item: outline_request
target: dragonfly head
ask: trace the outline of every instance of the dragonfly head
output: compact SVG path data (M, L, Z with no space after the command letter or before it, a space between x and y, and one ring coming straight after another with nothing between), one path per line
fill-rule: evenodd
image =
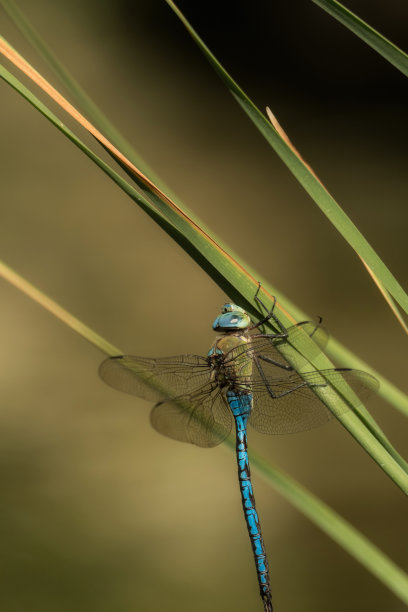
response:
M249 315L240 307L234 304L227 303L223 306L220 315L215 320L213 324L213 329L216 331L230 331L247 329L250 326L251 322Z

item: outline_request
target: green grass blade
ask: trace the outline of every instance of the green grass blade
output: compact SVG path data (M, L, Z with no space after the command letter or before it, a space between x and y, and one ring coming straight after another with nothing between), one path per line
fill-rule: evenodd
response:
M387 39L377 31L340 3L335 0L311 0L345 26L365 42L405 75L408 76L408 55Z
M23 278L3 262L0 259L0 278L4 279L41 306L97 348L109 356L122 355L122 351L110 343L63 308L60 305Z
M266 118L221 65L176 6L171 0L165 0L182 22L207 59L213 67L238 103L243 109L251 120L315 202L348 243L368 265L384 286L408 315L408 296L391 272L379 257L369 243L334 199L310 170L308 166L298 157L294 151L284 140Z
M393 592L404 601L408 603L408 577L385 555L365 537L321 501L281 471L270 465L263 459L254 453L250 453L250 459L252 464L263 477L293 505L353 556L379 579ZM100 336L63 308L20 276L0 260L0 276L12 284L72 329L105 353L111 356L121 354L122 351ZM235 443L231 440L226 440L226 446L230 451L235 452Z
M55 115L12 75L5 68L1 68L0 76L19 92L93 161L172 237L176 240L233 300L238 302L256 318L260 317L254 299L257 282L241 264L237 262L210 237L199 228L182 212L169 206L168 201L163 201L163 210L166 214L160 212L92 151L63 124ZM386 473L404 492L408 492L408 475L378 440L353 413L350 415L344 415L340 418L347 429ZM334 394L323 401L336 415L343 400ZM294 347L286 346L285 358L290 362L298 363L299 354ZM284 323L288 325L294 322L280 309L280 315ZM322 355L321 360L327 364L318 367L330 367L330 362ZM268 296L267 287L262 287L265 300Z

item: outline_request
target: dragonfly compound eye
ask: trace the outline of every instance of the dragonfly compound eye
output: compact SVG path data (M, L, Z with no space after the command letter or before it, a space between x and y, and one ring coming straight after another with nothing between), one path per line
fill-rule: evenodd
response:
M235 304L227 303L222 307L221 312L223 314L233 312L244 314L246 314L246 311L242 308Z

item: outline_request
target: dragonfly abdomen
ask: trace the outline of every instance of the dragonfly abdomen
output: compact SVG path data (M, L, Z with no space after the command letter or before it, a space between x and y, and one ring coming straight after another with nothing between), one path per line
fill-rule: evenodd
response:
M238 394L230 389L227 393L227 400L235 420L236 430L236 449L238 468L238 475L240 487L242 503L246 522L255 560L260 591L261 596L264 602L264 609L272 612L271 592L269 574L269 568L258 515L255 506L255 500L253 492L247 447L247 422L252 409L252 393Z

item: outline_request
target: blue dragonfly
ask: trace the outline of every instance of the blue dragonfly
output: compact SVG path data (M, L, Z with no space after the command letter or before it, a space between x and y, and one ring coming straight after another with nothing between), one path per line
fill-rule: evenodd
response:
M300 352L307 345L309 358L318 354L327 341L327 334L320 324L305 322L286 328L274 313L275 299L269 312L256 294L255 299L265 314L258 323L253 323L245 310L236 304L226 303L212 325L218 334L206 357L186 354L164 358L147 358L132 356L114 356L102 362L99 373L104 382L116 389L156 403L150 416L152 426L160 433L171 438L203 447L213 447L225 440L235 423L238 476L244 514L254 556L260 593L265 612L273 612L268 562L253 493L247 447L247 423L259 432L267 434L286 434L310 429L328 421L333 415L318 397L348 384L358 397L378 389L379 382L367 373L346 368L304 372L299 375L282 355L289 344ZM263 333L266 321L271 321L277 333ZM298 353L303 365L308 362ZM345 411L349 409L347 402L343 402Z

